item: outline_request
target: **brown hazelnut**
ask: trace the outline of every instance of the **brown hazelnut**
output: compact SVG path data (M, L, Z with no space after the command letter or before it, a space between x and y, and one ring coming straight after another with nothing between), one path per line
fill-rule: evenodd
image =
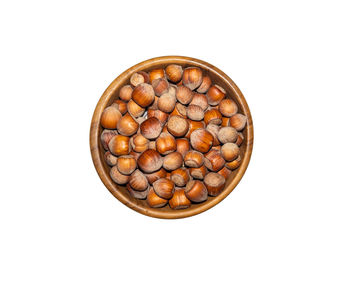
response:
M146 200L148 205L153 208L157 208L164 207L168 202L168 200L160 197L155 193L153 188L152 186L149 190L149 192Z
M182 81L184 86L188 87L189 89L193 90L200 86L202 82L202 71L200 68L194 67L189 67L184 70L183 75Z
M193 149L203 153L205 153L209 151L213 144L213 141L214 139L211 133L208 131L204 129L198 129L193 131L190 137L190 142Z
M159 179L153 183L153 188L155 193L160 197L166 199L171 199L174 193L175 188L174 185L173 181L169 180L171 179L163 178L161 178Z
M235 160L238 157L239 153L239 148L236 144L232 143L225 143L221 148L221 154L224 159L228 162Z
M114 101L112 105L113 106L117 108L121 114L125 114L127 111L127 106L126 102L125 102L121 100L118 99Z
M232 171L230 170L225 166L225 168L224 166L221 170L220 169L217 173L221 175L226 179L228 179L228 178Z
M201 167L195 168L189 168L189 172L190 174L193 178L203 180L203 179L207 172L207 168L203 165Z
M127 102L131 99L132 95L133 89L130 85L126 85L122 87L119 92L119 99L123 100L123 101Z
M227 143L232 143L236 141L237 139L238 134L236 130L232 127L228 126L227 127L223 127L219 130L218 134L218 138L220 142L224 144Z
M158 100L157 102L157 106L159 110L164 111L162 112L170 113L174 110L176 102L176 99L174 95L168 93L164 93L166 94L161 95Z
M140 117L144 114L145 110L146 109L140 106L135 102L132 100L130 100L127 104L127 110L129 113L131 115L136 118Z
M113 166L110 171L110 176L114 182L120 185L123 185L128 183L130 179L130 176L128 175L124 175L120 173L117 167L118 166Z
M169 84L167 80L164 78L160 78L153 80L152 85L152 86L156 95L159 96L167 92L169 88Z
M139 105L144 108L149 106L153 103L155 95L153 88L150 84L144 83L142 83L135 87L135 88L132 93L132 99Z
M216 109L209 109L211 110L207 110L204 115L204 121L206 124L207 125L211 123L213 124L220 125L222 124L222 116L220 112Z
M182 104L186 105L190 103L193 97L193 95L192 91L188 88L184 86L179 86L176 91L176 97L178 101Z
M131 184L127 184L126 187L129 193L133 198L140 199L146 199L149 193L149 185L146 190L142 191L137 191L133 189L130 185Z
M172 111L170 115L177 115L181 116L185 118L187 117L186 114L186 107L180 103L176 103L174 110Z
M184 136L187 132L189 128L189 125L186 119L180 116L173 115L175 116L170 116L168 120L167 127L168 131L174 136L176 137L180 137Z
M204 179L204 183L208 191L208 194L211 196L216 196L220 194L224 188L225 186L225 178L221 175L217 173L213 172L211 172L207 174Z
M184 192L184 189L178 188L177 188L174 193L172 198L169 201L169 206L173 209L184 209L188 208L191 204L191 202L186 196Z
M127 113L122 117L120 119L117 125L117 129L119 133L125 136L131 136L136 133L139 127L139 125L135 119L128 113Z
M136 152L140 152L140 153L148 149L149 144L149 140L146 138L141 134L135 134L130 140L131 145L134 151Z
M149 186L147 179L143 173L140 170L136 169L131 175L130 177L129 184L132 188L133 189L137 191L142 191L146 190Z
M211 150L205 154L204 165L210 170L216 172L223 168L225 166L225 162L226 162L222 156L221 155L220 151L211 149L213 150Z
M202 153L197 151L193 151L193 150L187 152L184 157L184 162L186 166L191 167L198 168L202 166L204 162L204 157Z
M133 158L137 161L139 157L141 154L140 152L131 151L129 154L130 155L133 157L135 157Z
M106 108L105 108L101 116L101 123L102 127L109 129L115 129L117 128L117 124L118 122L122 116L120 112L116 107L110 106Z
M151 173L157 171L162 167L163 163L163 159L157 151L151 149L147 149L149 150L144 151L139 157L137 162L138 166L143 172L147 173Z
M225 98L226 92L223 88L217 85L215 85L210 87L207 93L208 102L210 105L215 106L217 105Z
M130 175L136 168L136 161L133 156L129 155L124 155L117 158L117 167L120 173L124 174L125 175Z
M195 121L201 121L204 117L204 112L200 106L196 105L190 105L187 107L187 111L186 113L188 118Z
M145 174L146 177L149 183L150 184L154 184L152 183L159 179L161 178L165 178L167 174L167 173L164 168L161 168L161 169L155 172L149 174Z
M154 117L158 119L161 123L163 125L165 124L167 120L169 115L166 113L160 110L156 109L148 109L147 113L147 117L149 118Z
M163 160L163 168L169 171L172 171L179 168L183 165L183 159L182 155L178 152L173 152L171 153L166 155Z
M212 134L214 139L213 142L213 147L216 146L220 145L220 141L218 139L218 134L220 127L219 125L213 124L211 123L207 125L206 129Z
M189 182L190 178L189 174L188 169L184 168L180 168L176 169L171 172L171 176L170 178L174 183L175 185L180 187L184 186Z
M112 154L111 152L107 151L106 151L104 155L105 160L108 165L111 166L115 166L117 163L117 157Z
M205 125L203 121L197 121L189 120L188 118L189 129L185 136L185 138L190 138L190 136L194 130L202 128L205 128Z
M226 167L231 170L235 170L236 169L240 166L241 162L241 156L239 155L236 159L230 162L228 162L225 164L225 168Z
M180 81L182 77L183 71L182 67L180 65L172 64L170 65L169 65L165 68L165 72L168 79L169 80L174 83L178 82Z
M186 153L190 150L190 144L188 140L189 139L183 138L179 138L181 139L176 139L176 151L178 152L184 157Z
M207 96L198 93L194 93L192 98L192 102L191 100L190 105L196 105L200 106L203 110L204 112L208 107L208 101Z
M160 154L165 155L166 155L172 152L176 151L177 144L176 143L175 139L171 134L165 133L161 133L159 137L157 138L156 143L156 149Z
M143 83L145 83L145 78L142 74L135 72L137 73L132 74L132 76L130 78L130 84L134 86L135 87L140 84Z
M247 117L244 115L239 113L234 115L230 118L230 126L234 127L237 131L239 131L243 130L247 122Z
M117 130L112 130L106 129L102 131L100 139L101 141L101 143L104 149L107 151L109 150L108 145L111 138L118 134Z
M223 115L222 120L222 124L221 125L222 127L229 126L229 117L224 117Z
M114 135L109 142L108 147L110 151L113 155L119 156L124 155L128 155L131 150L130 144L129 137L121 135Z
M187 198L193 202L198 203L207 200L208 196L208 192L206 187L203 183L203 182L196 180L191 180L186 186L185 190L185 194Z
M230 117L237 113L238 109L238 107L236 103L232 100L230 99L223 99L219 104L219 110L223 116L228 117Z
M140 129L141 133L145 138L150 139L152 140L157 138L160 134L162 131L162 123L155 117L151 117L147 119L142 123L141 122Z
M201 84L198 88L197 91L199 93L206 93L210 87L212 82L209 76L204 76Z
M242 143L244 139L244 137L242 133L240 132L238 132L237 140L236 140L235 144L238 146L240 146Z
M161 78L165 78L165 73L163 69L155 69L149 72L149 80L151 83L156 79Z

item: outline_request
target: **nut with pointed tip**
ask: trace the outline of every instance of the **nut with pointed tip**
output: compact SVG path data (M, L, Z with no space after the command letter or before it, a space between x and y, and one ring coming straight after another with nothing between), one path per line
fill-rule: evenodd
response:
M202 82L203 76L202 71L200 68L194 67L189 67L184 70L182 80L183 85L187 87L192 90L193 90L200 86Z
M165 78L165 73L163 69L153 69L153 70L149 72L149 80L151 83L156 79L161 78Z
M129 113L131 115L136 118L141 117L145 112L145 108L144 108L140 106L135 102L131 99L127 104L127 110Z
M132 94L132 99L139 105L144 108L149 106L153 103L155 95L152 85L146 83L142 83L138 85L137 85L133 91Z
M102 131L100 138L101 143L104 149L107 151L109 150L108 145L111 139L116 135L118 135L118 134L117 130L112 130L106 129Z
M170 113L174 110L176 102L176 97L173 95L169 93L162 94L159 98L157 102L157 106L159 110L164 111L162 112Z
M130 84L134 86L135 87L140 84L143 83L145 83L145 77L141 74L137 72L133 74L132 75L130 78Z
M210 170L216 172L223 168L225 165L225 160L221 155L220 151L211 149L208 153L205 154L204 165Z
M198 168L202 166L204 162L204 157L202 153L201 152L190 150L192 151L188 151L184 157L184 162L187 167L191 167Z
M225 143L221 148L221 154L225 161L230 162L234 160L238 157L239 153L239 148L236 144L232 143Z
M207 200L208 196L208 192L206 187L203 182L196 180L191 180L186 186L185 190L185 194L187 198L193 202L198 203Z
M119 110L116 107L110 106L106 108L105 108L101 116L101 123L102 127L109 129L115 129L117 128L117 124L120 119L122 116L122 115Z
M167 125L167 128L169 132L170 133L176 137L181 137L185 135L188 131L189 127L188 121L184 118L183 117L174 115L169 117Z
M144 151L139 157L137 162L138 166L143 172L147 173L151 173L157 171L162 167L163 163L163 159L157 151L151 149L147 149L149 150Z
M198 88L197 91L199 93L206 93L210 87L212 82L209 76L205 75L207 76L204 76L201 84Z
M225 164L225 168L226 167L231 170L235 170L236 169L240 166L241 162L241 156L239 155L236 159L230 162L228 162Z
M169 201L169 205L172 209L176 209L176 210L180 209L184 209L188 208L191 204L191 201L187 198L185 194L184 189L178 188L177 188L174 193L172 198Z
M147 189L149 185L148 182L147 178L145 176L140 170L136 169L131 175L130 177L129 184L132 188L133 189L137 191L143 191Z
M149 185L146 190L142 191L137 191L133 189L130 185L131 184L127 184L126 187L130 195L134 198L144 200L142 199L146 199L149 193Z
M153 187L150 187L146 201L149 206L153 208L160 208L165 206L168 202L168 200L160 197L155 193Z
M147 113L147 117L149 118L154 117L158 119L162 124L163 125L165 124L167 120L169 115L166 113L160 110L156 109L148 109Z
M139 123L128 113L127 113L118 121L117 128L118 132L122 135L127 136L131 136L136 133L139 127Z
M159 136L162 131L162 123L155 117L150 117L143 122L141 123L140 128L141 134L146 138L151 140L155 139Z
M179 138L181 139L176 139L176 151L178 152L184 157L186 153L190 150L190 144L188 140L189 139L183 138Z
M133 89L130 85L126 85L122 87L119 92L119 99L123 100L123 101L127 102L131 99L132 95Z
M113 166L110 171L110 176L114 182L120 185L123 185L128 183L130 179L130 176L128 175L124 175L120 173L117 167L118 166Z
M205 94L194 93L192 98L192 102L191 100L190 105L196 105L200 106L203 110L204 112L208 107L208 101L207 96L203 95Z
M243 130L246 125L247 121L247 117L244 115L239 113L234 115L230 118L230 126L234 127L237 131L239 131Z
M220 194L223 190L225 186L225 178L221 175L217 173L213 172L211 172L207 174L204 179L204 183L208 191L208 194L211 196L216 196Z
M222 116L220 112L216 109L209 109L211 110L207 110L204 115L204 121L206 125L210 124L210 123L218 125L221 125L222 123Z
M213 106L215 106L219 104L225 97L226 96L226 92L222 87L218 85L215 85L210 87L207 93L208 103Z
M176 64L170 64L165 68L165 72L168 79L169 80L174 83L176 83L180 81L182 77L183 73L183 70L181 66Z
M190 174L193 178L203 180L205 175L206 175L207 171L207 167L206 169L205 165L200 166L202 167L194 168L196 167L192 168L189 168L189 172Z
M149 183L152 184L157 180L161 178L165 178L167 174L167 172L163 169L165 168L161 168L161 169L155 172L149 174L145 174L146 177Z
M220 141L218 139L218 133L220 129L220 126L215 124L210 123L210 124L207 125L206 129L212 134L214 139L213 142L213 147L216 146L220 145Z
M104 155L105 160L108 165L111 166L111 167L116 165L117 163L117 157L113 155L110 151L106 151Z
M185 136L185 138L190 138L190 136L194 130L198 129L205 128L205 123L202 121L197 121L189 120L188 118L189 129Z
M204 117L204 112L200 106L196 105L190 105L187 107L187 111L186 113L188 118L195 121L201 121Z
M205 129L198 129L193 131L190 137L190 142L193 149L203 153L205 153L209 151L213 144L214 139L211 133Z
M223 127L219 130L218 134L218 138L220 142L224 144L227 143L232 143L236 141L237 139L238 134L235 128L228 126L227 127Z
M168 154L164 157L163 164L163 168L169 171L172 171L177 169L181 167L183 163L183 159L182 155L178 152L173 152L169 154Z
M146 138L141 134L135 134L130 140L131 145L134 151L140 153L148 149L149 145L149 140Z
M130 175L136 168L136 161L134 157L130 155L124 155L117 158L117 167L120 173L124 174L125 175Z
M223 167L220 171L216 172L221 175L226 179L228 179L229 175L233 172L230 170L225 166L226 167Z
M237 113L238 109L238 107L236 103L232 100L230 99L223 99L219 104L219 110L223 116L228 117L230 117Z
M174 183L175 185L180 187L184 186L188 183L190 179L190 175L189 174L188 169L184 168L180 168L176 169L173 171L172 170L170 178Z
M120 112L121 114L125 114L127 111L127 106L126 102L123 101L119 99L118 99L114 101L112 105L113 106L117 108Z
M129 154L131 150L130 139L129 137L121 135L114 135L109 142L108 147L111 153L116 156L127 155Z
M191 90L185 86L179 86L176 91L176 97L178 101L182 104L186 105L190 103L193 98L193 94Z
M161 178L159 179L153 183L153 188L156 194L160 197L168 200L172 198L175 189L173 181L167 178Z
M160 154L165 155L166 155L172 152L176 151L177 146L175 138L172 135L168 133L161 133L159 137L157 138L156 143L156 149Z
M168 81L164 78L160 78L153 80L152 85L153 88L156 95L156 96L160 96L168 91L169 87L169 85Z

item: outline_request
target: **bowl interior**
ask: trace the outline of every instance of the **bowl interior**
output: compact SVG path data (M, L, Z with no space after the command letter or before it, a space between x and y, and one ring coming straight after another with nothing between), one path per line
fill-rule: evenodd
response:
M248 165L252 151L253 139L253 128L251 115L247 104L240 90L230 78L220 70L210 64L200 60L192 58L177 56L167 56L152 59L142 62L128 69L115 79L106 90L100 99L96 107L91 124L90 137L90 145L93 161L96 169L101 179L110 192L120 201L129 207L141 213L152 217L165 218L169 219L174 218L182 218L198 214L212 207L224 199L236 186L242 177ZM214 84L222 86L227 91L227 96L233 99L237 104L239 108L239 112L245 114L248 118L247 125L242 132L245 138L240 148L242 160L240 167L234 170L226 182L224 191L218 197L210 197L204 203L196 204L192 204L189 208L181 210L173 210L168 206L161 208L151 208L147 205L145 200L137 200L130 196L125 186L120 186L114 183L109 175L110 168L106 163L104 159L104 150L100 141L100 135L103 129L100 125L101 114L106 107L112 104L114 100L118 98L119 91L122 86L129 83L130 76L135 72L140 71L148 71L157 68L163 68L172 63L178 64L184 67L195 66L199 67L210 76Z

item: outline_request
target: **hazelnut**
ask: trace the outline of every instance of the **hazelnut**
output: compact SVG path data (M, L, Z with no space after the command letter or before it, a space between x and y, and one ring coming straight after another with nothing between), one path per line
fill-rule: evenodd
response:
M167 77L170 81L175 83L180 81L182 77L183 71L182 67L180 65L172 64L170 65L169 65L165 68L165 72Z
M106 129L102 131L100 139L101 141L101 143L104 149L107 151L109 150L108 145L111 138L118 134L117 130L112 130Z
M219 125L214 124L210 123L212 124L208 124L206 128L213 136L214 140L213 141L213 147L216 146L220 145L220 141L218 139L218 134L220 127Z
M151 173L157 171L162 167L163 163L163 159L157 151L151 149L147 149L149 150L144 151L139 157L137 162L138 166L143 172L147 173Z
M176 101L176 99L174 95L167 93L166 93L162 95L158 98L157 105L158 109L164 112L169 113L173 111L175 107Z
M208 194L211 196L216 196L220 194L224 188L225 186L225 178L221 175L217 173L213 172L211 172L207 174L204 179L204 183L208 191Z
M220 112L216 109L211 109L207 111L206 111L204 115L204 121L206 125L210 124L210 123L218 125L221 125L222 123L222 116Z
M129 155L133 156L136 161L137 161L139 157L141 154L140 152L131 151L129 154Z
M153 103L155 95L153 88L150 84L144 83L142 83L135 87L135 88L132 93L132 99L139 105L144 108L149 106Z
M200 106L196 105L191 105L187 107L187 111L186 113L188 118L195 121L201 121L204 117L204 112Z
M161 123L163 125L165 124L167 120L169 115L166 113L160 110L156 109L148 109L147 113L147 117L149 118L154 117L158 119Z
M149 72L149 80L151 83L156 79L161 78L165 78L165 73L163 69L155 69Z
M243 130L247 122L247 117L245 115L241 114L234 114L230 119L230 126L234 127L237 131L239 131Z
M184 192L184 189L178 188L174 193L172 198L169 201L169 206L173 209L184 209L188 208L191 204L191 202L186 196Z
M187 133L189 126L189 125L186 119L180 116L174 115L175 116L170 116L169 120L168 118L167 128L170 133L176 137L180 137L185 135Z
M129 154L131 149L130 144L129 137L121 135L115 135L109 142L108 147L110 151L113 155L119 156L123 155L127 155Z
M236 144L232 143L225 143L221 148L221 154L224 159L228 162L235 160L238 157L239 153L239 148Z
M187 117L186 114L186 107L180 103L176 103L175 107L173 111L170 115L177 115L181 116L185 118Z
M208 107L208 101L207 96L202 94L194 93L190 105L196 105L200 106L203 110L204 112Z
M188 87L189 89L193 90L200 86L202 82L202 71L200 68L194 67L189 67L184 70L183 75L182 81L184 86Z
M130 179L130 176L128 175L124 175L119 172L117 168L117 166L113 166L110 171L110 176L114 182L120 185L123 185L128 183Z
M244 139L244 137L242 133L240 132L238 132L238 134L236 142L235 142L237 146L240 146L242 143Z
M117 157L113 155L113 154L108 151L106 151L104 155L105 160L108 165L111 166L115 166L117 163Z
M199 121L187 120L189 125L189 129L185 136L185 138L190 138L190 136L194 130L202 128L205 128L205 125L203 121Z
M169 84L167 80L164 78L160 78L153 80L152 85L152 86L156 95L159 96L167 92L169 88Z
M135 87L140 84L143 83L145 83L145 79L143 75L139 73L135 72L137 73L132 74L131 78L130 76L130 81L131 85L133 85Z
M178 101L182 104L186 105L190 103L193 97L193 95L192 91L188 88L184 86L179 86L176 91L176 97Z
M202 166L197 168L193 167L195 168L190 168L189 171L190 174L193 178L203 180L203 179L207 172L207 168L203 165Z
M161 169L155 172L149 174L145 174L146 177L149 183L150 184L154 184L152 183L159 179L161 178L165 178L167 174L167 172L163 169L165 168L161 168Z
M237 113L238 109L238 107L236 103L232 100L230 99L223 99L219 104L219 110L223 116L228 117L230 117Z
M149 187L147 187L147 189L143 191L137 191L133 189L130 185L131 184L127 184L126 187L129 193L133 198L140 199L146 199L149 193Z
M171 173L170 179L174 182L175 185L180 187L184 186L189 182L190 178L188 170L185 168L180 168L173 170Z
M228 126L227 127L223 127L219 130L218 134L218 138L220 142L224 144L227 143L232 143L236 141L237 139L238 134L236 130L232 127Z
M209 76L204 76L201 84L198 88L197 91L199 93L206 93L210 87L212 82Z
M175 188L174 187L174 182L169 179L165 178L161 178L159 179L153 183L153 188L155 193L160 197L164 199L171 199L174 193Z
M228 179L228 178L232 171L227 168L228 167L223 167L220 171L216 172L221 175L226 179Z
M181 167L183 163L183 159L182 155L178 152L173 152L171 153L166 155L163 160L163 168L169 171L172 171Z
M207 200L208 196L208 192L206 187L203 183L203 182L196 180L191 180L186 186L185 190L185 194L187 198L193 202L199 203L204 201Z
M171 134L165 133L161 133L159 137L157 138L156 143L156 149L160 154L165 155L166 155L172 152L176 151L177 145L175 139Z
M223 88L217 85L215 85L210 87L207 93L208 102L210 105L215 106L217 105L225 98L226 92Z
M202 166L204 162L204 158L203 154L197 151L195 151L191 150L193 151L188 151L184 157L184 162L186 166L191 167L198 168Z
M127 102L131 99L132 95L133 89L130 85L126 85L122 87L119 92L119 99L123 100L123 101Z
M190 142L193 149L203 153L205 153L209 151L213 144L213 141L214 139L211 133L208 131L204 129L198 129L193 131L190 137Z
M127 111L127 106L126 102L125 102L121 100L118 99L114 101L112 105L113 106L117 108L121 114L125 114Z
M124 156L120 156L117 160L117 165L119 172L125 175L130 175L136 168L136 161L133 156L129 155L122 155Z
M120 112L116 107L110 106L105 109L104 110L101 116L101 123L102 127L109 129L115 129L117 128L117 124L120 119L122 116Z
M127 104L127 110L129 113L131 115L136 118L141 117L145 112L145 108L143 108L137 104L137 103L132 100L130 100Z
M117 129L119 133L125 136L131 136L136 133L139 127L139 125L135 119L128 113L127 113L122 117L120 119L117 125Z
M184 157L186 153L190 150L190 144L188 140L189 139L183 138L179 139L176 139L176 151L178 152Z
M225 164L225 168L226 167L231 170L235 170L236 169L240 166L241 162L241 156L239 155L236 159L230 162L228 162Z
M149 192L146 200L148 205L153 208L157 208L164 207L168 202L168 200L160 197L155 193L153 188L152 186L149 190Z
M143 122L141 123L140 128L141 133L145 138L150 139L152 140L157 138L160 134L162 131L162 123L155 117L150 117Z
M224 117L223 115L222 120L222 124L221 125L222 127L229 126L229 117Z
M147 179L143 173L140 170L136 169L131 175L130 177L129 184L133 190L139 191L143 191L147 189L149 186Z
M149 140L146 138L141 134L135 134L130 140L131 145L134 151L136 152L140 152L140 153L148 149L149 144Z
M210 170L216 172L223 168L225 165L225 160L221 155L220 151L211 149L208 153L205 154L204 165Z

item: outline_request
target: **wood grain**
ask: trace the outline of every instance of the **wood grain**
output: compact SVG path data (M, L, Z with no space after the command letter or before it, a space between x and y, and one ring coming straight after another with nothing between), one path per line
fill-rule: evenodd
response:
M252 152L253 146L253 124L251 114L247 103L242 93L235 83L223 72L214 66L206 62L194 58L179 56L166 56L150 59L142 62L130 68L124 72L113 81L105 91L98 102L92 118L90 133L90 149L94 165L100 178L109 191L121 202L130 208L138 212L148 216L167 219L183 218L195 215L203 212L213 207L227 197L235 188L242 178L248 166ZM167 206L163 208L149 208L145 201L132 198L124 186L116 185L109 176L109 168L104 159L104 150L100 142L100 135L102 131L100 124L100 120L103 110L113 102L118 96L119 89L124 85L128 83L131 76L134 72L145 70L148 71L157 68L164 68L171 63L182 65L183 67L194 66L200 67L209 74L214 84L219 84L227 91L227 95L233 99L239 107L239 112L245 114L248 118L246 127L243 132L245 139L241 147L242 162L239 168L233 171L229 178L227 179L224 191L218 197L209 197L206 202L199 204L192 204L189 208L181 210L175 210L171 209Z

